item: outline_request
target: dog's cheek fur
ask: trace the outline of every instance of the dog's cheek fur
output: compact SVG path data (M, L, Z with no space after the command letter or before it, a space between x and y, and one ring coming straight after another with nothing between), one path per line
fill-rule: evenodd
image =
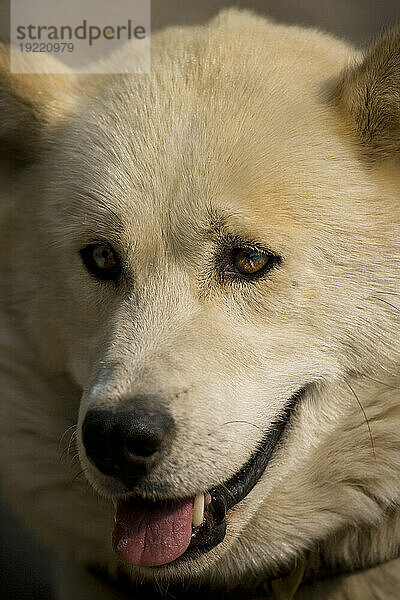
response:
M300 409L284 448L284 456L277 455L271 469L253 492L254 500L266 498L261 507L257 509L239 541L238 557L248 552L248 563L256 552L258 565L264 564L263 569L277 575L282 571L280 552L284 540L288 571L300 556L307 556L309 562L316 561L315 571L310 567L310 576L315 575L323 564L328 569L350 570L355 562L367 566L382 562L396 554L397 548L391 537L392 531L398 531L399 520L392 508L393 498L400 494L398 477L399 459L397 430L399 411L394 405L391 391L384 385L377 384L371 396L371 386L364 381L353 382L360 406L346 384L336 384L308 399ZM332 422L330 399L335 394L335 422ZM382 524L382 513L389 510L387 524ZM319 436L319 447L313 446L311 441ZM361 406L368 412L369 424L365 418ZM240 558L234 567L240 571ZM251 546L247 543L250 538L255 543ZM356 455L354 445L355 438L357 442ZM262 543L268 538L268 546Z

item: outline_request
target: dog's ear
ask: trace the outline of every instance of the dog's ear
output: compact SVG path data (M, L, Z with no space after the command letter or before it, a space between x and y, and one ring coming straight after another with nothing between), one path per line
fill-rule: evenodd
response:
M341 75L335 87L335 98L341 109L345 112L363 145L363 149L370 158L400 158L400 25L383 34L369 47L358 64L345 70Z
M73 102L74 77L69 74L51 74L53 59L49 56L48 73L41 73L15 74L10 72L10 61L9 50L5 45L0 45L0 166L13 169L34 161L43 143L50 128L55 125Z

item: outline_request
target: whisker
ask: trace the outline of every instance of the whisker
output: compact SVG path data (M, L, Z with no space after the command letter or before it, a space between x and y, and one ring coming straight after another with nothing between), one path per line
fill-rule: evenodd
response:
M386 300L383 299L378 297L379 296L371 296L371 298L375 299L382 302L383 303L389 306L398 312L400 312L400 307L398 307L392 304Z
M363 377L370 380L375 382L376 383L383 385L391 389L396 389L399 387L397 386L391 385L386 382L383 382L374 378L371 377L365 374L363 374L362 377Z
M71 452L73 444L76 442L76 437L77 433L76 426L72 433L67 447L63 449L62 453L60 455L60 460L62 461L66 459L67 459ZM76 443L74 446L76 450Z
M243 420L233 420L231 421L225 422L219 427L222 427L226 425L239 423L240 424L246 424L258 429L260 431L263 433L264 433L263 429L259 426L251 422L250 422Z
M67 454L69 454L71 450L71 447L73 443L74 443L76 447L76 444L77 429L75 426L75 428L71 435L67 450Z
M73 484L77 479L77 478L81 476L82 475L86 475L87 471L85 468L83 468L73 477L72 482Z
M70 461L70 466L73 467L79 464L79 455L78 453L72 457Z
M372 451L375 459L376 461L376 455L374 442L371 429L370 424L365 411L356 393L353 388L348 381L345 381L347 385L351 391L357 402L364 416L364 418L368 428L370 440L371 442Z
M235 498L232 493L227 487L225 484L220 484L224 489L229 496L230 496L233 501L235 501Z
M76 429L77 425L75 424L70 426L63 432L63 433L60 438L60 440L58 445L58 449L60 452L60 447L65 437L68 432L74 429Z

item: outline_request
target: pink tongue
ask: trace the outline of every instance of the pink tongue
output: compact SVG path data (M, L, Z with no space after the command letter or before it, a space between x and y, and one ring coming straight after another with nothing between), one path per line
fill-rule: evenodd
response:
M113 537L113 547L117 555L124 561L132 565L153 566L169 563L183 554L189 545L191 539L192 527L193 499L177 503L150 507L145 507L129 502L118 502Z

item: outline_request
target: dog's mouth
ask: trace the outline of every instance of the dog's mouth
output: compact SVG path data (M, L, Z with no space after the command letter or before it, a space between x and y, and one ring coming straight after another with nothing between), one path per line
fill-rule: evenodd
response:
M145 502L134 497L118 501L113 536L113 547L119 558L131 565L151 567L169 564L174 561L188 560L207 552L223 541L227 528L226 513L246 497L262 476L299 400L305 392L305 387L291 397L280 417L272 423L263 439L247 462L228 481L194 497L176 502L153 503Z

